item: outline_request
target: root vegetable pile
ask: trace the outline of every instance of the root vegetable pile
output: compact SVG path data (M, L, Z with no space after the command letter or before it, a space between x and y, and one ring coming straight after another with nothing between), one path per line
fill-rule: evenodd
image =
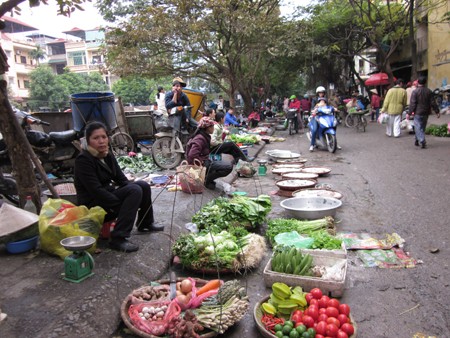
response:
M141 301L150 301L164 299L169 297L169 291L170 289L168 285L163 285L159 286L145 286L133 291L132 296L136 298Z
M139 312L138 315L143 319L150 321L162 321L165 314L167 310L168 306L164 305L160 307L155 307L151 306L145 307L142 308L142 312Z
M200 337L197 332L203 331L204 327L198 323L198 320L192 310L187 310L184 315L184 318L179 317L173 318L169 324L168 333L171 337L178 338L198 338Z

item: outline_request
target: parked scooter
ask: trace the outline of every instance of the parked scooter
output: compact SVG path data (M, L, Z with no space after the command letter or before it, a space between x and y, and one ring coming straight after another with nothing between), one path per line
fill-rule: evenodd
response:
M336 128L338 123L336 117L330 111L330 114L327 114L321 111L318 111L316 117L310 116L308 125L309 129L307 133L308 140L311 140L312 134L311 130L312 128L312 119L317 119L317 127L318 129L316 135L316 146L327 150L332 153L336 152L337 147Z
M172 169L178 166L181 162L184 152L185 152L184 147L186 144L189 137L189 132L186 130L182 130L182 120L187 110L193 107L191 106L186 106L182 107L175 107L170 110L169 115L169 124L173 124L165 131L161 131L155 134L156 139L152 147L152 155L155 162L158 166L164 169Z
M295 133L298 133L299 129L298 122L298 115L299 113L297 109L293 108L292 109L288 109L288 111L286 115L287 118L289 135L292 135L294 132L295 129Z

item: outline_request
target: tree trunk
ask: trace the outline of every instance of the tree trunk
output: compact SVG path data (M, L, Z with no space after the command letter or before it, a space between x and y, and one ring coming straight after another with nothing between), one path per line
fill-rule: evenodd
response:
M7 97L7 84L5 80L0 80L0 131L1 131L8 149L8 153L11 160L15 178L17 182L21 205L23 205L27 195L28 196L32 196L34 204L35 204L39 212L41 208L40 191L36 181L32 164L28 155L26 144L26 137L15 116Z

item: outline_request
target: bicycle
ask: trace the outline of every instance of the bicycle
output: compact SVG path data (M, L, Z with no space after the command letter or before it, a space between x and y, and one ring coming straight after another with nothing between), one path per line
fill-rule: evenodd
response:
M349 110L347 115L345 119L345 125L350 128L354 128L358 131L361 131L365 132L365 129L367 125L367 120L364 115L368 113L368 110Z

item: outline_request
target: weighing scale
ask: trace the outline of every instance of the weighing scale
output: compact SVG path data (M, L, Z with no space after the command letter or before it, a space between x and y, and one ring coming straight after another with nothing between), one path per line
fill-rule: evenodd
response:
M86 250L92 247L96 241L93 237L87 236L73 236L61 240L60 244L67 250L74 253L64 258L64 273L65 277L63 279L71 282L78 283L93 275L94 262L93 258Z
M265 160L262 159L257 161L258 165L259 163L258 171L258 175L261 176L266 176L267 170L266 163L267 165L267 160Z

